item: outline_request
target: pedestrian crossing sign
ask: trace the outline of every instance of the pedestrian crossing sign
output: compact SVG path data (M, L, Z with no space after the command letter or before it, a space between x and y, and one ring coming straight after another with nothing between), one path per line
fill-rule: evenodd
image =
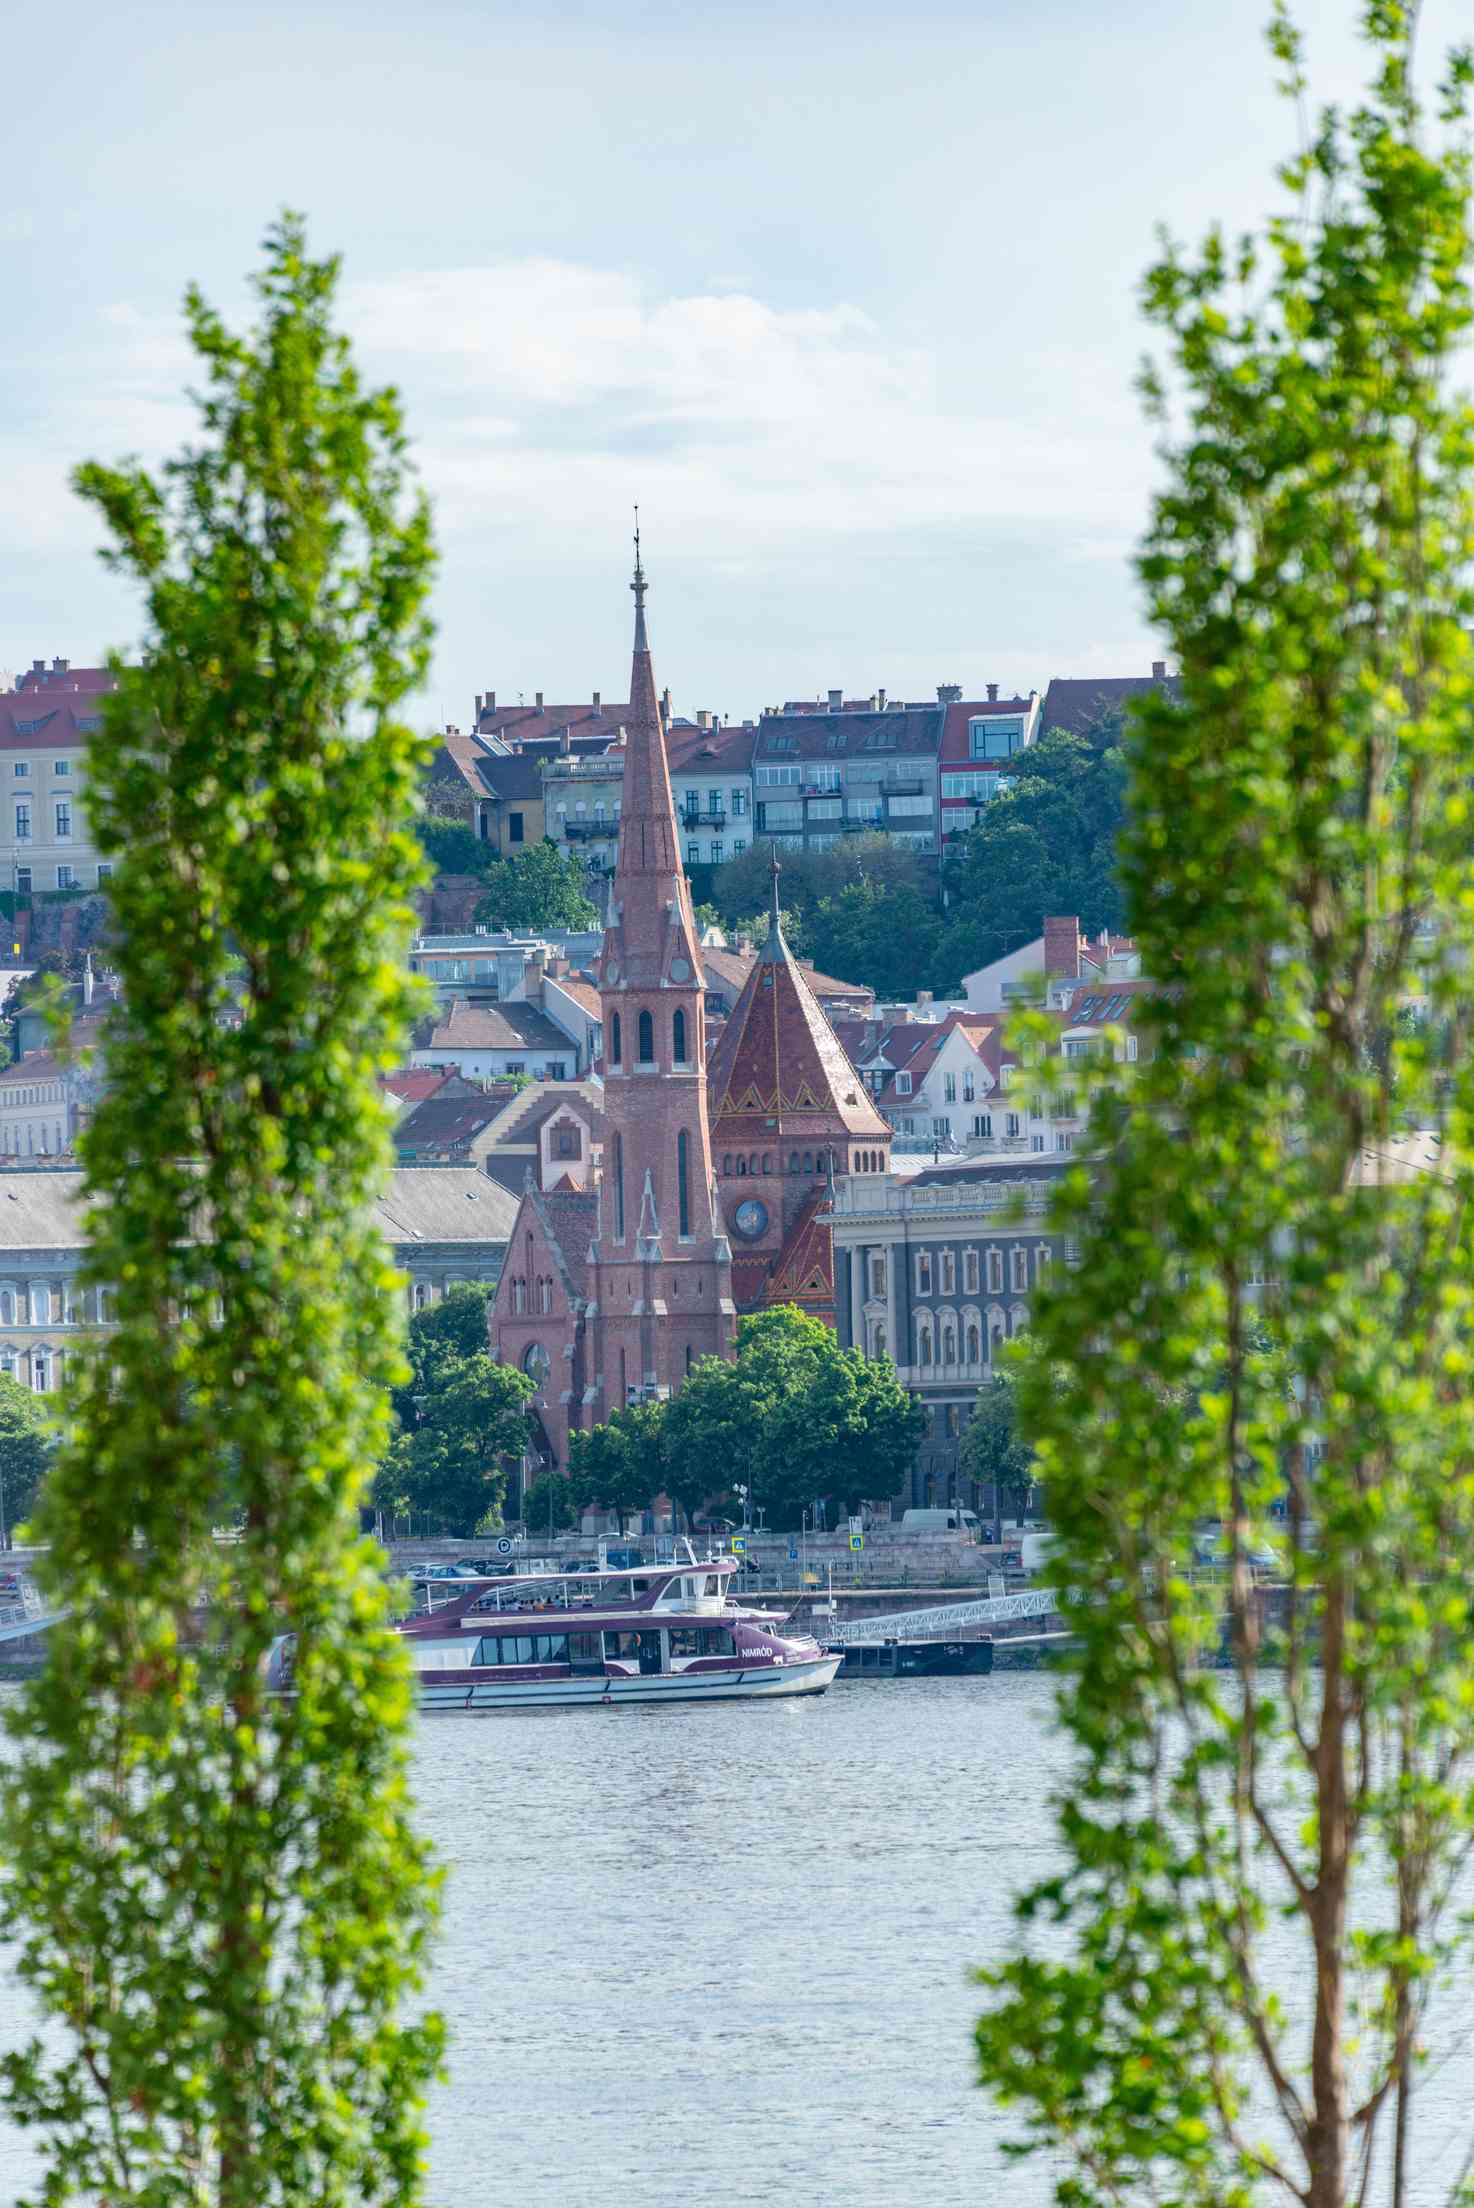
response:
M747 1536L743 1534L734 1534L731 1538L731 1551L737 1555L746 1555L748 1546Z
M858 1552L864 1549L864 1534L850 1534L849 1539L849 1547L852 1552Z

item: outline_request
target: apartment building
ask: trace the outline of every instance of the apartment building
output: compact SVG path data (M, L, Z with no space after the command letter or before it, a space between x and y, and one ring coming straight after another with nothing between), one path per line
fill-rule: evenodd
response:
M944 840L966 832L1022 765L1038 733L1041 715L1038 693L999 699L997 684L990 684L983 700L952 699L947 705L941 743L940 784L940 830Z
M34 893L96 888L111 873L111 863L99 859L86 816L86 750L89 737L101 728L101 698L117 685L109 670L98 668L72 668L67 659L35 662L0 699L0 889L22 898Z
M783 850L824 850L859 832L885 834L932 860L937 857L940 836L939 773L941 737L948 704L961 696L955 686L941 686L936 704L891 704L883 691L861 701L832 689L825 701L791 701L763 713L758 725L753 754L754 833L757 839Z

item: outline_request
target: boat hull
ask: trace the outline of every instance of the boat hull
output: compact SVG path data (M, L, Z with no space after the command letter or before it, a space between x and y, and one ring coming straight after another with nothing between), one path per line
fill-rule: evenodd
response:
M497 1710L562 1706L607 1707L634 1704L691 1705L740 1698L770 1698L823 1693L834 1680L841 1658L827 1652L819 1657L778 1665L745 1666L718 1672L500 1680L488 1676L465 1680L451 1676L420 1680L420 1707L427 1711Z

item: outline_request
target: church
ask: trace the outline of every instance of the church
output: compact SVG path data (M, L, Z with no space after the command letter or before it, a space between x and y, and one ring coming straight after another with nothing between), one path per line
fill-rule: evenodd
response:
M548 1464L567 1467L569 1432L598 1425L628 1402L672 1395L701 1356L734 1356L738 1312L791 1302L834 1324L836 1282L827 1207L836 1180L888 1170L891 1130L860 1081L783 939L775 874L767 941L709 1057L697 929L681 861L662 715L646 630L646 583L636 538L634 643L617 861L599 967L603 1041L604 1146L593 1187L525 1188L489 1321L493 1354L533 1378L537 1452Z

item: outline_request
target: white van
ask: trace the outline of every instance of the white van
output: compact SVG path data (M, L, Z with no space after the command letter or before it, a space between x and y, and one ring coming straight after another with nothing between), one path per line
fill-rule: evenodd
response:
M940 1532L961 1532L976 1540L980 1531L980 1523L975 1513L959 1507L946 1508L914 1508L905 1510L901 1522L901 1531L906 1532L931 1533Z
M1053 1533L1046 1530L1026 1532L1020 1544L1020 1567L1031 1576L1043 1569L1055 1540Z

